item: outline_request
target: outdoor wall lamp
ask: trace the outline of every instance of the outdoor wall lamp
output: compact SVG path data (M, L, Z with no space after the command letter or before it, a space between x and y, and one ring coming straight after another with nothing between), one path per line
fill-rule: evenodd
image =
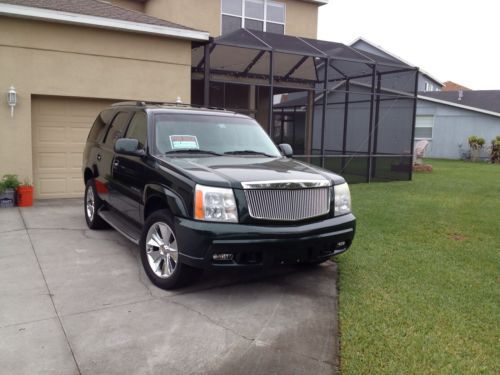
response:
M11 117L13 117L14 113L14 107L16 106L17 102L17 94L13 85L12 84L7 94L7 102L11 110Z

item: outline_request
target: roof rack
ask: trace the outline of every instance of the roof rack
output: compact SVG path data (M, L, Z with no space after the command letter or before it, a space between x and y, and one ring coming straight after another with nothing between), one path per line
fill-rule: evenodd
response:
M122 102L118 102L111 105L112 107L123 106L145 106L149 105L162 106L167 106L187 108L207 109L223 111L227 112L226 108L207 106L193 104L174 102L167 102L145 101L124 101Z

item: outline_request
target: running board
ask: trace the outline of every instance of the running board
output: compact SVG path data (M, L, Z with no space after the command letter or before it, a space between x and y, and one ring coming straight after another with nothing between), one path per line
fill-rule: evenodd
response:
M98 213L99 216L111 226L121 234L129 240L137 245L139 245L141 234L140 230L132 224L126 219L121 215L115 212L108 210L100 210Z

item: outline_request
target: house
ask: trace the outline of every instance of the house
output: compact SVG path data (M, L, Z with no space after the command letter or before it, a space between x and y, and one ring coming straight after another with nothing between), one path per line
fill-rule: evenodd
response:
M37 198L81 197L83 190L81 171L81 154L89 128L98 112L111 103L122 100L174 101L179 97L189 103L192 96L192 48L202 46L212 38L241 28L316 39L318 8L328 0L203 0L116 0L107 2L95 0L0 0L0 89L3 93L0 102L0 137L3 141L0 150L0 176L6 173L17 173L21 179L28 178L33 180ZM8 90L16 93L17 101L11 108L6 101Z
M369 41L365 37L360 37L353 41L350 46L362 51L364 51L380 56L397 60L408 65L412 65L400 57L378 45L374 43ZM418 91L439 91L443 89L444 84L436 78L430 74L421 69L420 69L419 73L418 86Z
M498 116L500 111L500 91L492 90L485 90L473 91L466 87L451 81L442 83L427 72L420 70L418 81L418 98L415 122L415 142L424 139L430 142L426 152L427 157L454 159L464 158L469 150L467 138L472 135L476 135L485 138L487 144L496 136L500 135L500 129ZM352 42L351 46L368 53L386 57L391 57L404 63L405 60L366 39L361 37ZM485 149L482 156L487 158L487 150Z
M453 159L465 158L469 150L467 138L472 135L484 138L488 147L495 136L500 136L500 90L476 90L460 91L423 92L419 93L416 117L415 140L425 139L431 142L426 152L426 157ZM482 157L486 159L489 153L486 148L482 153Z
M452 81L447 81L443 83L442 91L457 91L461 90L465 91L472 90L469 88L459 84Z

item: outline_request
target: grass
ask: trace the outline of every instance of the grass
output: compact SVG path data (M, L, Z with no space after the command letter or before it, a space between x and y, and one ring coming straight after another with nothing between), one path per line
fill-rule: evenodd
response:
M351 190L355 214L358 219L357 233L351 250L337 258L340 275L341 367L344 374L384 373L394 374L433 374L500 374L500 165L468 163L460 161L426 160L435 167L431 174L415 174L413 182L395 182L351 185Z

